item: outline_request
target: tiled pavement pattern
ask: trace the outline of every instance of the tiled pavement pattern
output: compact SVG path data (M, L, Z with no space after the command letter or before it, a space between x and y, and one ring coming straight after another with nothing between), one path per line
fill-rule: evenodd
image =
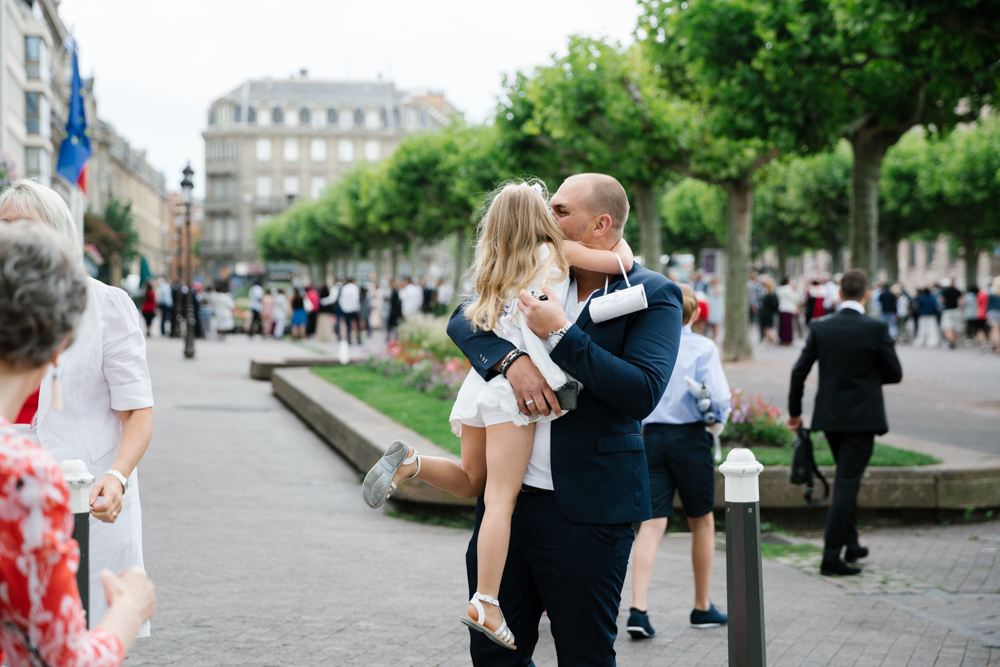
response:
M141 466L146 564L158 588L160 611L153 621L152 638L138 641L126 663L130 665L468 665L467 635L457 621L467 595L463 568L468 532L404 522L366 508L360 500L358 475L271 396L269 384L248 380L248 358L253 354L301 354L301 350L283 343L235 338L223 343L199 341L196 360L183 361L180 341L151 339L148 351L156 399L154 440ZM851 595L828 580L780 563L764 562L769 665L927 665L980 667L1000 663L1000 649L986 649L983 643L876 598ZM651 592L650 613L659 633L654 640L634 642L622 631L617 645L620 665L725 665L728 658L726 629L694 630L686 625L691 601L689 542L684 536L664 540ZM538 665L556 665L546 619L535 658ZM724 554L718 553L712 599L722 608L725 604ZM878 551L894 549L892 535L876 533L869 541ZM917 535L906 537L905 549L914 554L927 542ZM628 607L628 581L622 611Z

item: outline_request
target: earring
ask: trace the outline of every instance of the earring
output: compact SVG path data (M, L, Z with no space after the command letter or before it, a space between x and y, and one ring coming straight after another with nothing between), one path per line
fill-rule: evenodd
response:
M51 386L52 394L52 407L54 411L61 412L64 406L61 388L60 377L61 373L57 359L54 363L54 367Z

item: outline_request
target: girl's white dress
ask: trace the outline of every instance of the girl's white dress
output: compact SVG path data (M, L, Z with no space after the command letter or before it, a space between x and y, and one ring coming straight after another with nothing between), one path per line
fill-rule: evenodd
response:
M463 423L481 427L499 423L512 422L519 426L541 421L551 421L557 417L553 412L548 416L525 416L520 412L517 401L509 382L502 376L493 377L488 383L475 370L471 370L459 391L450 416L451 431L460 436ZM516 294L507 302L493 332L528 354L551 388L555 390L563 386L570 378L551 360L548 343L537 336L526 326L523 314L517 307L518 298ZM570 278L558 279L558 267L551 266L533 279L527 289L535 295L541 295L543 286L552 290L560 304L564 303L567 295ZM539 248L540 258L544 261L551 252L547 243Z

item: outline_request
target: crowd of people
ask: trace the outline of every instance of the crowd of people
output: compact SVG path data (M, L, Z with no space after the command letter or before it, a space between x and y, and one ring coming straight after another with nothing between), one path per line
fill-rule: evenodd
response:
M869 308L872 316L886 323L894 341L916 347L955 349L958 345L977 346L984 352L1000 353L1000 275L983 288L973 284L961 291L954 278L945 278L911 292L901 283L875 282ZM758 326L760 341L765 344L790 345L796 337L804 339L813 320L838 311L841 305L840 288L842 274L819 273L797 282L786 274L779 284L769 275L751 271L747 284L749 321ZM685 282L695 291L701 319L693 326L695 331L716 340L724 320L724 288L716 275L707 280L696 269Z

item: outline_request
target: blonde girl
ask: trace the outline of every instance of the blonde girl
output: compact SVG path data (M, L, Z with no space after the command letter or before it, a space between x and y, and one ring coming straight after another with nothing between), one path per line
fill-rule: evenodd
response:
M514 392L503 374L487 381L471 370L457 397L450 419L453 432L461 437L461 466L446 458L423 457L401 440L394 442L365 478L363 490L366 503L373 508L381 506L403 480L417 478L461 498L484 496L485 509L478 535L477 591L461 621L509 650L517 647L496 600L508 551L511 517L531 453L535 422L556 419L557 414L526 416L520 412ZM549 211L546 194L541 183L515 182L496 190L480 224L471 274L476 294L465 306L465 315L476 328L496 333L528 355L554 391L570 380L549 357L550 346L530 331L515 303L522 288L539 296L546 286L564 303L570 281L569 266L605 273L619 273L618 254L627 272L633 265L632 251L623 239L612 251L589 249L577 243L567 241Z

